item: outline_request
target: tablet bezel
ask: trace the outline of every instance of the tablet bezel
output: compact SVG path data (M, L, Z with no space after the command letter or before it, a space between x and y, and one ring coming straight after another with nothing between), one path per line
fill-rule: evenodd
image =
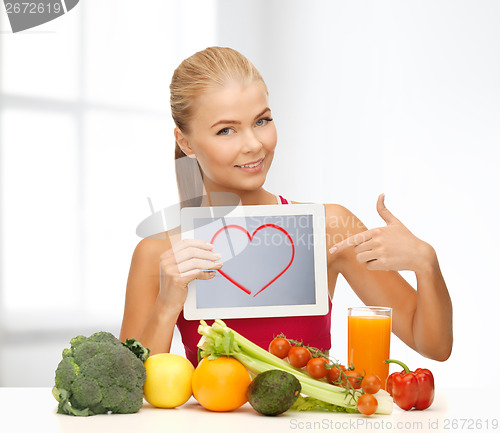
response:
M198 308L196 304L196 278L189 283L187 296L184 306L184 317L188 320L242 318L304 316L324 315L328 313L328 278L327 271L325 209L323 204L288 204L286 205L263 205L199 207L186 207L181 209L181 239L194 239L194 220L198 218L245 217L288 216L312 215L313 229L315 297L316 302L312 304L257 306ZM208 239L202 239L208 242Z

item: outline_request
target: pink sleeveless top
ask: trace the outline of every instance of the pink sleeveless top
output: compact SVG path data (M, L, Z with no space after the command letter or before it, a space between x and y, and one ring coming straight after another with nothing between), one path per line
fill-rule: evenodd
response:
M283 333L290 339L301 340L307 345L328 351L331 347L331 337L330 332L332 303L328 297L329 312L322 316L302 316L284 317L223 319L227 325L239 333L264 349L268 350L269 344L276 335ZM177 321L177 326L180 332L187 357L195 367L198 363L197 358L197 345L201 337L197 331L199 320L186 320L182 310ZM281 204L288 204L287 200L280 196ZM207 320L208 325L212 324L214 320Z

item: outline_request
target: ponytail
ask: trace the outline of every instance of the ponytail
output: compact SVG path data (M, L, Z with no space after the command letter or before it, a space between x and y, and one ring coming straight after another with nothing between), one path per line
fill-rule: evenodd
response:
M177 142L175 144L175 168L178 192L180 203L180 208L187 207L200 207L203 196L203 178L200 166L195 158L190 158L182 151Z
M224 47L210 47L196 53L182 62L174 72L170 86L170 102L173 120L176 126L183 132L189 132L189 123L194 113L194 102L196 97L214 88L225 86L228 81L233 80L246 84L258 80L264 82L260 74L253 64L244 56L235 50ZM198 162L195 158L190 158L184 153L176 142L175 147L175 169L181 209L187 206L200 207L203 196L203 174Z

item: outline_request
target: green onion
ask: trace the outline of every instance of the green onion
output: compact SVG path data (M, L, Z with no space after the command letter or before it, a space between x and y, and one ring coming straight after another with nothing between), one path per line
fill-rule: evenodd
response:
M287 362L266 351L227 326L222 320L217 319L211 327L202 319L198 328L198 333L202 336L198 344L202 357L216 358L220 356L230 356L238 360L252 373L256 375L268 370L275 369L283 370L295 375L301 384L303 393L312 398L340 407L355 411L358 397L363 393L359 390L352 390L348 392L345 388L312 378L302 370L292 366ZM380 391L375 396L378 402L377 414L391 414L393 405L392 397L384 391Z

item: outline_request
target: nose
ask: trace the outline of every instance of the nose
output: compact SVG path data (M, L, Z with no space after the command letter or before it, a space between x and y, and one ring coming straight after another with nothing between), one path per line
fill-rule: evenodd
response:
M262 144L253 130L250 130L243 136L242 149L243 152L249 153L258 152L262 148Z

